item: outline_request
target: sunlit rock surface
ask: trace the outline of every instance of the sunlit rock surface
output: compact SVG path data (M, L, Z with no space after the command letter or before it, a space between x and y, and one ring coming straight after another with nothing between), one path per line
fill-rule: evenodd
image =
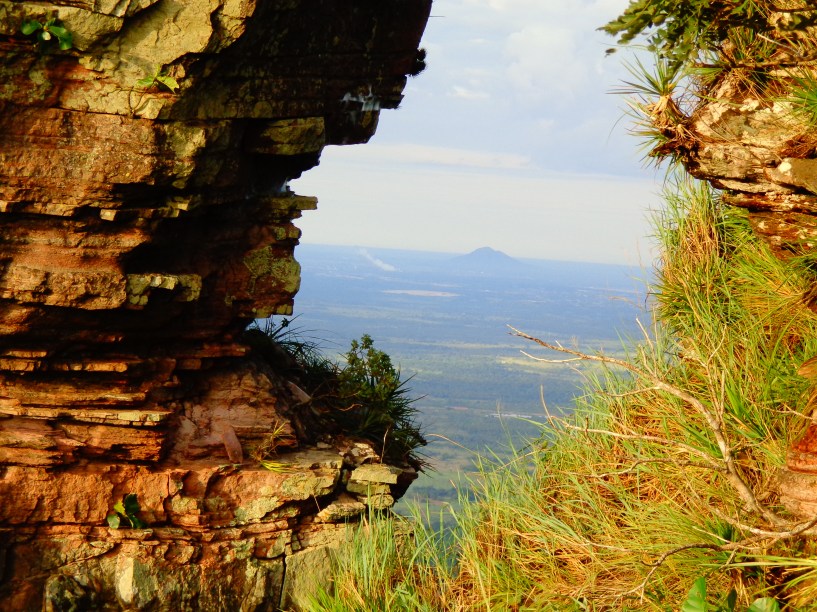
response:
M723 190L723 201L727 204L747 209L750 221L757 234L765 240L776 254L784 258L808 254L817 249L817 159L817 130L784 94L760 97L756 92L748 92L740 78L726 76L717 88L707 94L700 105L672 132L669 142L661 147L677 155L691 174Z
M289 313L301 279L293 252L300 234L292 221L317 205L315 198L292 194L287 182L317 164L324 145L365 143L375 131L379 110L398 106L430 8L430 0L351 1L327 0L149 0L39 3L0 1L0 608L12 610L115 608L242 609L304 608L306 601L298 586L315 584L293 568L326 567L326 551L345 536L344 522L371 507L388 507L416 475L409 467L372 465L377 453L349 440L309 447L297 434L297 414L303 402L282 373L253 361L237 338L252 318ZM248 458L249 448L279 427L287 435L280 473L263 469ZM20 32L24 20L55 18L73 35L73 48L65 51ZM136 493L145 529L110 529L105 521L115 502Z

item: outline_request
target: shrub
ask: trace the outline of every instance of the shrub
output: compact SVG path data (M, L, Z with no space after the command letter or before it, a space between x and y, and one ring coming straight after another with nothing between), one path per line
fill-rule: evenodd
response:
M802 30L817 23L817 12L806 2L801 7L781 8L776 3L760 0L633 0L621 15L600 29L617 37L620 44L632 43L639 35L645 35L649 49L661 56L680 63L696 59L700 53L719 51L725 42L731 38L734 31L740 29L763 34L773 30L788 31Z
M253 351L276 370L297 379L311 398L312 413L318 422L316 429L327 432L358 436L372 442L379 451L383 459L409 462L420 467L424 462L414 451L427 443L416 420L417 410L414 406L416 399L411 397L409 389L387 354L375 347L373 339L367 335L353 341L341 365L323 356L318 341L304 335L300 329L291 326L291 320L283 319L278 325L269 319L263 328L256 323L245 332L243 340L252 347Z
M346 366L338 370L339 394L339 409L334 418L345 430L354 432L374 442L382 442L382 455L402 460L412 454L413 450L427 443L415 421L417 410L413 405L416 399L408 397L408 388L386 353L375 348L371 336L363 335L360 341L352 340L350 350L345 354Z

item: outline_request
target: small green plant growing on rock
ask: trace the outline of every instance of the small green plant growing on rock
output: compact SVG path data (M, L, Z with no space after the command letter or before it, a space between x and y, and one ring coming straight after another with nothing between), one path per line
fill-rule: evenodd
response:
M176 93L179 88L178 82L172 77L166 74L166 72L161 66L157 66L153 74L137 81L136 85L146 90L155 88L161 90L165 90L171 93Z
M273 424L272 431L264 435L261 440L252 450L250 455L253 460L257 461L260 466L272 472L281 473L289 471L289 469L285 463L277 460L278 448L283 444L289 445L291 441L291 436L287 431L285 423L277 421Z
M372 338L368 335L363 335L360 341L352 340L350 350L345 354L346 365L338 373L341 408L336 418L345 428L371 440L381 442L383 446L382 455L398 459L411 455L412 451L427 443L414 419L417 409L413 406L414 400L408 396L407 381L401 380L400 373L393 365L390 358L386 353L375 348Z
M56 40L58 43L60 50L68 50L72 48L73 44L73 38L71 33L62 25L60 20L53 18L43 23L36 20L24 20L21 27L21 31L26 37L35 34L39 43L43 48Z
M108 525L113 529L118 529L122 527L127 527L137 529L144 529L147 525L136 516L140 509L136 494L131 493L125 495L121 501L115 503L113 507L114 512L109 513L106 518Z
M253 353L265 361L276 370L296 380L309 397L308 408L301 412L313 421L304 428L309 430L358 436L372 442L379 450L381 457L386 460L405 461L421 466L425 464L415 451L427 443L416 420L417 411L404 381L386 353L375 348L373 339L366 334L359 340L353 340L349 351L343 356L345 363L336 363L321 355L318 344L314 340L306 338L291 327L290 320L285 319L278 325L269 320L264 327L255 324L245 331L243 339L252 349Z

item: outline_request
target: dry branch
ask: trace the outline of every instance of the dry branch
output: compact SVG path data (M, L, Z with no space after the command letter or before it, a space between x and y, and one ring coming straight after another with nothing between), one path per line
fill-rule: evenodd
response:
M575 426L569 428L627 439L640 439L680 447L710 462L718 462L723 464L727 480L749 510L758 514L771 524L777 526L787 525L786 521L771 510L760 503L745 480L735 460L732 448L726 438L719 413L712 410L697 398L686 391L666 382L653 373L639 368L627 361L602 355L591 355L556 344L549 343L509 326L513 335L526 339L548 349L573 356L568 359L557 360L531 357L536 360L551 363L563 363L567 361L590 361L620 367L633 374L638 378L649 382L653 388L664 392L688 404L702 416L715 440L721 455L721 459L715 459L693 447L661 437L638 434L623 434L602 430L592 430Z

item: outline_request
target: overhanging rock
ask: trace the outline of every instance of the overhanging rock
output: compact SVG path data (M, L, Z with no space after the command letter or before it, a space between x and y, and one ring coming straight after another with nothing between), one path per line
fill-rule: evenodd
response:
M128 2L0 2L0 500L0 607L17 610L110 608L249 609L303 608L306 600L295 586L311 583L302 576L286 576L287 555L321 554L343 538L345 520L400 496L415 474L406 466L395 466L384 481L356 480L353 473L376 454L350 450L355 443L311 447L293 435L299 401L282 373L251 359L238 337L252 318L289 313L301 279L294 252L300 233L291 221L316 206L316 199L293 194L287 183L317 164L324 145L365 143L375 131L379 110L398 106L430 9L430 0L351 1L329 0L132 0ZM244 449L281 427L291 441L286 470L278 474L241 461ZM40 44L20 31L23 21L54 19L73 35L73 49L60 51L55 39ZM144 529L110 529L104 518L126 494L136 494Z

